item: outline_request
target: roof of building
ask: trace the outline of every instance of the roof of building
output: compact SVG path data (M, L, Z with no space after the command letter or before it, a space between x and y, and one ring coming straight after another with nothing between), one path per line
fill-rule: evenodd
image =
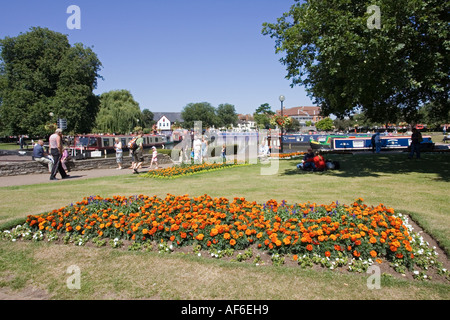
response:
M320 116L320 114L321 108L316 106L299 106L301 107L285 108L283 111L283 115L290 116L294 116L307 115L312 117L315 116ZM276 110L277 114L281 114L281 110Z
M153 120L157 122L164 116L171 122L182 122L184 121L181 115L181 112L153 112L154 115Z

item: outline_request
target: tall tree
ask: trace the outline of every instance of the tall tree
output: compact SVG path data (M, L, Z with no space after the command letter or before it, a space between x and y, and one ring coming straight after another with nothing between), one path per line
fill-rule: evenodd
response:
M206 102L202 102L200 103L190 103L183 108L181 115L184 120L183 126L189 129L194 128L194 122L198 121L202 121L202 127L207 128L218 125L218 119L216 114L216 110L210 103Z
M142 126L142 114L138 102L135 101L131 93L127 90L113 90L103 93L100 97L100 109L98 113L95 131L105 133L111 133L124 134L132 132L136 126Z
M271 110L271 106L267 103L264 103L259 106L255 111L253 115L255 121L258 127L262 128L263 129L268 129L270 126L270 116L274 115L276 113Z
M6 37L0 41L1 54L0 59L0 115L2 120L3 132L9 134L30 134L41 135L46 134L45 125L51 122L56 122L56 118L67 118L67 130L81 133L90 131L93 126L99 105L98 97L92 93L96 86L101 64L93 50L78 43L73 46L69 44L67 36L50 30L46 28L34 27L28 32L15 37Z
M448 109L450 53L448 14L448 1L434 0L331 0L327 1L315 0L297 1L276 23L264 23L262 33L276 39L276 53L286 53L280 60L287 68L287 78L292 79L292 86L299 85L305 86L308 93L322 108L322 115L334 114L340 117L348 116L357 110L361 110L374 121L385 123L390 121L395 122L400 115L408 121L414 121L421 106L430 101L444 115ZM379 18L380 25L372 24L373 20ZM378 17L375 9L380 9Z
M142 112L142 127L145 128L151 128L154 123L155 123L154 118L154 114L148 109L143 109Z
M230 104L220 104L217 108L216 110L218 125L222 127L225 127L236 126L238 122L238 116L235 110L235 106Z

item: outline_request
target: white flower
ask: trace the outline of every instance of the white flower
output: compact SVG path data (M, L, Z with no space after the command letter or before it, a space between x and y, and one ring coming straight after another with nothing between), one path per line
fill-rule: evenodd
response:
M415 270L414 269L414 274L419 275L419 271Z

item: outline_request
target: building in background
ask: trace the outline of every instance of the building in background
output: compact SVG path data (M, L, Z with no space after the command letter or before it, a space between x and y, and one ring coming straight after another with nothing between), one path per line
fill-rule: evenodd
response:
M234 131L247 132L255 131L257 126L255 121L254 120L253 116L248 114L244 115L242 114L238 114L238 123L236 127L234 129L236 130Z
M182 124L183 120L181 116L181 112L155 112L153 118L155 122L156 120L156 129L162 131L168 131L172 130L173 124L177 122Z
M302 127L308 126L307 123L311 122L312 126L313 125L324 118L320 114L321 108L316 106L299 106L301 107L285 108L283 110L283 115L288 116L298 121ZM277 110L276 113L281 115L281 110Z

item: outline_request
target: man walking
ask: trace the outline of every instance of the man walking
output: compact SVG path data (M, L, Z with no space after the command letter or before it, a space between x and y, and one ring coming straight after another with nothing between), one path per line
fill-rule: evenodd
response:
M62 137L62 130L58 128L55 133L50 136L49 141L50 153L54 160L54 165L51 172L50 180L58 180L55 175L59 172L62 179L69 177L63 168L61 162L61 157L63 152Z

